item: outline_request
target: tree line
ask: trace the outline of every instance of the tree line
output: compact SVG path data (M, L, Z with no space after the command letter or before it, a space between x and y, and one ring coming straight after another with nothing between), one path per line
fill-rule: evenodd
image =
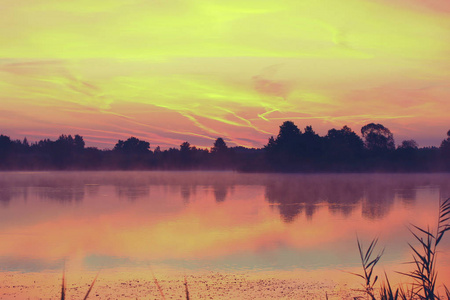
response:
M270 137L267 144L263 148L228 147L223 138L217 138L210 149L198 148L185 141L177 148L161 150L159 146L151 150L149 142L133 137L118 141L112 149L101 150L94 147L86 147L82 136L61 135L57 140L44 139L30 144L27 140L13 140L8 136L0 135L0 170L234 170L250 172L370 172L374 171L397 172L450 172L450 129L439 147L419 147L414 140L406 140L396 147L393 134L388 128L380 124L371 123L361 127L361 137L345 125L342 129L330 129L325 136L318 135L311 126L306 126L302 132L293 121L285 121L280 127L278 135Z

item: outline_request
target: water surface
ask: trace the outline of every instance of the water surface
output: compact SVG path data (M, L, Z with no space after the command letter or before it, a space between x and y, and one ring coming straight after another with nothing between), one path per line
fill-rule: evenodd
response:
M379 267L391 270L407 268L403 263L412 259L407 243L414 241L408 229L409 224L436 227L439 201L450 197L450 174L319 174L305 175L283 174L243 174L228 172L44 172L31 173L9 172L0 174L0 267L2 271L43 272L50 270L61 270L63 261L75 268L94 270L120 267L131 271L135 268L149 266L154 269L167 268L181 272L203 270L237 272L304 270L326 274L332 270L352 270L360 266L356 242L357 236L367 245L374 236L379 238L379 249L385 246L385 253ZM450 278L450 235L442 243L438 264L443 279Z

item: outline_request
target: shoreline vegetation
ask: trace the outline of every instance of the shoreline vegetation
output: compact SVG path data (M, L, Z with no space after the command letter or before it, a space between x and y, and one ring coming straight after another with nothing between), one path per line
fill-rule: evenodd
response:
M450 172L450 129L439 147L427 147L419 148L415 140L404 140L396 148L393 135L389 129L380 124L369 123L361 128L361 137L345 125L342 129L330 129L326 136L318 136L310 126L306 126L304 130L300 130L292 121L286 121L280 126L279 135L270 137L267 144L261 148L228 147L223 138L217 138L210 149L204 149L191 146L189 142L183 142L180 147L161 150L159 146L151 150L149 142L132 137L124 141L120 139L112 149L101 150L93 147L86 147L82 136L61 135L57 140L44 139L31 144L26 140L13 140L8 136L0 135L0 170L21 170L25 171L40 170L231 170L243 172Z

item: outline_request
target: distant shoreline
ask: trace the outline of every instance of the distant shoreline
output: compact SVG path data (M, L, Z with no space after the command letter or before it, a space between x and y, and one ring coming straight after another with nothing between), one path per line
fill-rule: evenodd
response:
M341 173L399 172L403 173L420 172L424 173L437 172L450 172L450 130L440 147L426 147L420 148L414 140L406 140L396 147L393 135L389 129L380 124L369 123L361 128L362 138L345 125L342 129L331 129L326 136L318 136L310 126L306 126L303 132L291 121L285 121L280 127L279 135L270 137L267 144L262 148L229 147L223 138L217 138L210 149L204 149L191 146L189 142L183 142L180 147L161 150L159 146L151 151L149 142L132 137L124 141L120 139L112 150L102 150L85 146L84 138L80 136L62 135L55 141L47 139L31 144L26 140L11 140L8 136L0 135L0 170L30 171L35 170L99 170L106 171L129 170L229 170L250 173L320 173L324 172Z

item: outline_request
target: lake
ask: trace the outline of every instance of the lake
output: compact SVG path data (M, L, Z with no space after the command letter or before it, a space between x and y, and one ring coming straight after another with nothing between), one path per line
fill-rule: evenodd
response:
M284 273L296 272L316 278L332 278L336 281L353 279L359 283L360 279L346 272L361 272L357 242L357 236L366 248L374 237L379 239L377 250L386 249L376 269L381 276L384 270L397 281L410 281L393 272L411 270L413 266L403 264L412 260L408 243L417 244L409 230L412 224L422 227L436 228L439 201L450 197L450 174L247 174L226 172L0 172L0 269L3 274L28 274L61 273L65 264L67 273L80 271L89 274L101 269L101 276L108 276L108 272L140 272L148 268L153 274L194 274L198 272L264 274L283 277ZM441 243L438 257L439 281L449 285L450 271L450 233Z

